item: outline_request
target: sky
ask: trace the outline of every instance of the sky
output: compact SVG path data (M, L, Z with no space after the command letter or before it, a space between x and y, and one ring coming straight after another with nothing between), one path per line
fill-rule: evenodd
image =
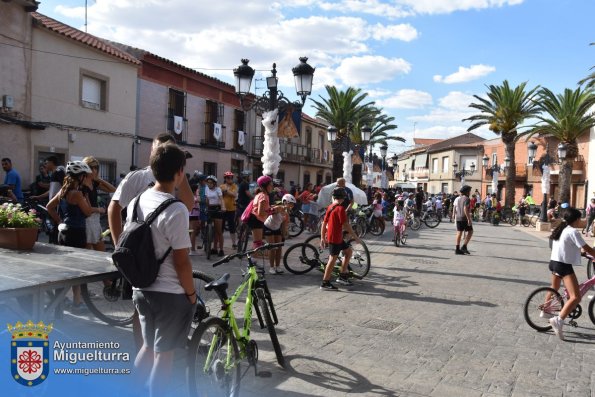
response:
M526 81L529 88L542 85L557 93L576 86L595 64L595 33L592 29L595 0L320 0L208 0L87 0L88 32L97 36L138 47L233 84L233 68L239 66L241 58L249 58L251 66L257 70L256 80L268 76L273 62L277 64L280 89L292 100L297 99L291 69L299 63L298 57L307 56L309 64L316 67L312 97L318 100L326 95L325 85L335 85L338 89L359 88L387 114L394 117L398 128L392 134L405 138L406 144L394 142L389 143L389 155L402 152L413 144L412 138L446 138L465 133L470 124L461 120L476 113L467 106L476 101L472 95L484 96L490 84L500 85L506 79L514 86ZM41 0L39 12L85 31L85 0ZM257 80L251 85L258 95L264 93L265 81ZM474 131L487 139L497 137L485 128ZM308 100L303 111L314 117L315 111Z

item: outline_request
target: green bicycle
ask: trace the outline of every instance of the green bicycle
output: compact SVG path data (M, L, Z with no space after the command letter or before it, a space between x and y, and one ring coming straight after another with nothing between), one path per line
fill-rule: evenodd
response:
M277 336L275 326L278 322L271 295L264 277L264 269L260 269L252 262L252 253L282 247L283 243L274 244L266 244L254 250L229 255L213 264L214 267L238 258L247 257L248 267L243 280L230 299L227 294L229 273L203 287L207 291L215 291L222 304L222 317L208 317L199 324L189 343L188 366L188 388L190 396L238 396L241 374L241 361L246 359L253 367L257 375L258 345L250 337L253 307L255 309L261 328L267 328L279 364L284 368L285 362ZM232 307L247 288L242 328L239 327Z
M320 249L320 235L314 235L305 240L303 243L298 243L289 247L285 253L283 259L284 267L290 272L294 274L304 274L315 268L323 272L328 262L329 256L329 249ZM353 238L347 241L353 251L348 267L351 278L362 279L368 274L371 264L370 253L366 244L362 240L359 244ZM343 258L342 252L337 258L336 265L333 272L335 276L338 276Z

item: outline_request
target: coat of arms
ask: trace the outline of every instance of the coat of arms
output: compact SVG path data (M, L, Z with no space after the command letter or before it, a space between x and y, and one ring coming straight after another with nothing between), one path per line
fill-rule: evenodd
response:
M12 334L11 343L11 371L13 379L17 382L25 386L34 386L38 385L46 379L49 373L49 334L53 328L52 324L46 325L41 321L36 324L29 320L25 325L18 321L14 326L8 323L8 330Z

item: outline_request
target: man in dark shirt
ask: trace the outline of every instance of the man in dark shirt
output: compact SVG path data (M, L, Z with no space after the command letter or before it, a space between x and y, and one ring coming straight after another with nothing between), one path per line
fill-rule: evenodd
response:
M425 196L424 192L422 187L418 187L417 192L415 196L415 200L417 213L418 216L421 213L424 200Z
M252 195L250 191L250 183L249 181L250 177L250 173L247 172L243 172L239 175L241 179L239 184L238 191L237 206L238 216L241 216L244 210L248 205L251 199L252 199Z

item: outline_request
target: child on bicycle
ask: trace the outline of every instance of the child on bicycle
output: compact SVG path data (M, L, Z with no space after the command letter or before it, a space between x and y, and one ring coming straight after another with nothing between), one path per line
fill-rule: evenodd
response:
M564 319L574 310L581 300L578 281L573 269L573 265L580 265L581 259L581 248L590 255L595 256L595 250L585 242L578 228L581 217L581 212L574 208L568 207L563 214L563 220L559 226L554 229L550 237L552 241L552 251L549 265L549 269L552 273L552 288L558 290L562 280L568 292L569 298L560 311L558 316L550 318L549 322L557 336L564 341L563 332ZM545 311L540 314L543 317L548 315Z
M362 242L354 232L348 220L345 209L342 204L347 196L345 189L337 186L332 192L333 202L328 208L323 221L321 231L321 247L325 249L328 245L330 251L329 260L326 266L320 290L335 291L339 289L331 283L330 279L339 253L343 252L344 255L339 277L336 282L345 286L349 286L353 285L349 278L349 272L348 265L352 254L352 250L348 243L343 240L343 229L347 230L350 235L359 243Z
M406 221L405 223L406 216L404 208L398 204L394 207L393 223L394 229L393 239L400 238L405 235L406 227ZM398 237L396 236L398 231Z

